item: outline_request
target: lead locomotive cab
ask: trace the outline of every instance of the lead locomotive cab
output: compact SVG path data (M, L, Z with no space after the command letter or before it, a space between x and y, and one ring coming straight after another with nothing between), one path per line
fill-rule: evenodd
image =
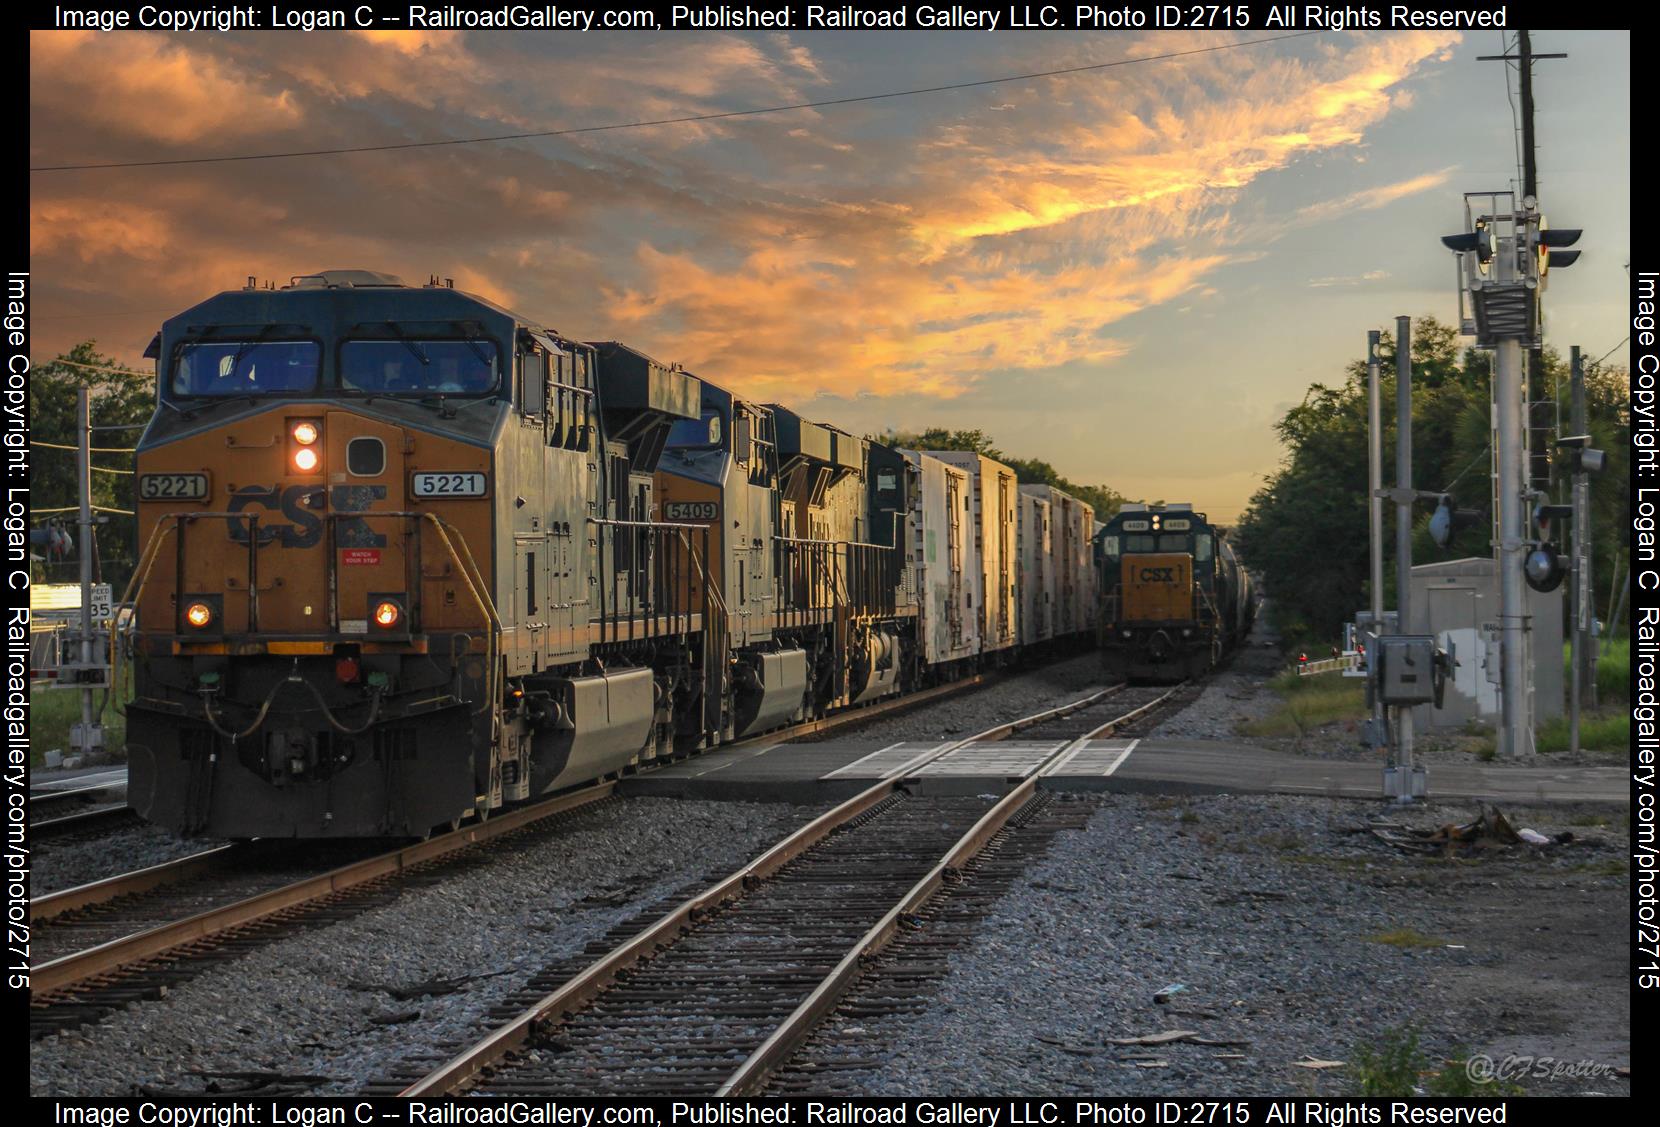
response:
M285 288L226 291L167 321L148 352L157 362L159 405L137 448L139 563L129 595L136 605L128 736L130 802L144 817L182 833L229 837L418 835L514 800L627 768L671 742L674 700L696 693L701 608L686 577L694 571L686 542L650 522L652 474L668 428L697 410L697 380L659 365L643 384L623 376L610 388L596 349L448 285L407 286L391 276L352 269L297 277Z

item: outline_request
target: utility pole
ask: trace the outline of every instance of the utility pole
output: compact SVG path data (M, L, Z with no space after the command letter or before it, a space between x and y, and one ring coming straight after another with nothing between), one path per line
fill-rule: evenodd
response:
M97 661L92 615L93 557L94 522L91 498L91 457L92 435L88 389L84 386L77 389L77 408L79 503L78 523L80 535L80 636L78 677L84 677ZM93 688L85 687L79 690L81 699L81 719L71 737L71 750L84 754L102 748L102 730L94 724Z
M1379 330L1370 330L1367 337L1368 414L1368 470L1370 577L1370 608L1372 629L1375 636L1381 635L1384 616L1384 512L1379 347L1381 334ZM1387 729L1387 708L1379 694L1373 693L1373 738L1379 745L1384 742ZM1375 641L1365 657L1369 668L1374 667L1378 659Z
M1410 354L1411 325L1409 316L1398 316L1396 339L1397 385L1397 488L1396 492L1397 634L1415 633L1410 612L1414 488L1412 482L1412 364ZM1412 795L1411 781L1414 773L1413 718L1411 706L1400 706L1396 708L1394 765L1404 783L1403 798Z
M1583 626L1586 615L1588 581L1585 554L1585 527L1587 523L1585 509L1586 475L1582 470L1574 472L1572 488L1573 528L1572 585L1569 595L1571 631L1570 638L1570 751L1576 755L1580 749L1580 729L1585 641ZM1584 434L1586 418L1581 348L1575 344L1571 349L1571 426L1574 434Z
M1600 642L1594 629L1595 605L1593 542L1591 534L1590 489L1589 476L1581 464L1574 475L1572 503L1576 512L1573 544L1575 561L1574 581L1576 650L1574 666L1576 679L1581 686L1581 700L1593 708L1597 707L1596 667ZM1571 431L1577 435L1589 435L1587 392L1584 367L1579 346L1572 348L1571 399Z
M1533 82L1533 65L1536 60L1568 58L1566 53L1533 53L1530 31L1519 30L1515 55L1478 56L1481 61L1500 61L1517 63L1520 106L1522 197L1538 200ZM1523 351L1522 361L1524 368L1522 376L1528 433L1527 482L1528 489L1539 489L1549 480L1548 427L1539 425L1538 408L1546 403L1542 388L1543 374L1539 344L1535 343Z

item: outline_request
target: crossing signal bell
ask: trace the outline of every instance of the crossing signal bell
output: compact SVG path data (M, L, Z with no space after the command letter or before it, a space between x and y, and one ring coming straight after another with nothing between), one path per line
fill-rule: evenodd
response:
M1589 445L1591 435L1575 435L1562 437L1555 442L1556 448L1568 451L1568 471L1574 473L1601 474L1606 466L1606 453Z

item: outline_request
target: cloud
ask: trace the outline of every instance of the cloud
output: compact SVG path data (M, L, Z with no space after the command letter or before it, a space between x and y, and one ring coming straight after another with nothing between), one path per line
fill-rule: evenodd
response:
M44 127L72 121L90 143L119 138L134 152L145 142L173 144L258 137L299 127L306 117L301 103L290 90L268 82L264 74L248 71L207 47L198 48L158 35L69 31L30 31L30 110ZM37 146L46 138L48 156L72 160L89 155L62 144L67 139L60 128L31 130Z
M1069 362L1112 363L1131 348L1107 333L1115 322L1193 290L1221 265L1264 253L1249 246L1276 237L1276 227L1239 230L1230 207L1260 177L1315 153L1356 145L1394 103L1393 88L1445 47L1447 36L1358 37L1349 49L1313 59L1209 56L1201 67L1117 71L1107 79L1053 81L1003 92L993 114L951 116L889 151L899 172L873 194L791 203L793 222L817 232L805 251L781 246L764 218L775 206L757 185L751 215L728 225L724 262L641 240L635 281L606 289L610 315L623 329L674 342L686 359L742 389L787 387L837 394L957 396L990 374L1041 371ZM1327 207L1372 208L1446 181L1449 169L1358 193Z
M1451 178L1457 168L1450 166L1439 170L1424 173L1399 181L1366 189L1301 209L1293 222L1297 226L1309 226L1335 219L1352 212L1377 209L1404 198L1444 186Z
M1263 254L1282 226L1240 219L1242 202L1265 174L1333 150L1359 151L1367 131L1399 104L1401 84L1451 40L1431 35L1358 36L1295 54L1261 47L948 96L537 141L143 172L114 179L37 179L30 227L43 308L85 317L106 294L121 308L191 303L252 273L272 278L345 264L384 268L419 283L431 272L583 337L622 337L744 393L779 398L836 395L959 397L985 380L1036 377L1066 364L1125 365L1137 346L1124 321L1155 306L1212 293L1219 268ZM57 151L98 156L350 145L661 118L808 100L829 92L893 85L892 70L815 52L789 35L555 36L381 32L344 35L228 34L187 40L140 34L95 40L62 32L32 37L32 95ZM993 74L1088 62L1164 40L1072 37L1061 51L1010 36L988 64ZM1445 181L1443 169L1302 210L1298 223L1343 207L1375 207ZM83 82L74 97L55 75L98 72L107 92Z
M1386 280L1391 276L1389 271L1379 269L1352 276L1330 276L1310 279L1308 285L1313 288L1338 287L1361 285L1367 282Z

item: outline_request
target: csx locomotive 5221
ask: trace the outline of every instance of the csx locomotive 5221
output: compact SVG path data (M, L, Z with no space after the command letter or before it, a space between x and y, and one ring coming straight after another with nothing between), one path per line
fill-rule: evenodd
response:
M1154 507L1126 504L1096 536L1101 606L1097 638L1104 666L1109 672L1147 681L1178 681L1202 674L1216 664L1227 649L1239 643L1249 631L1256 607L1250 579L1219 529L1185 503Z
M167 321L154 342L160 402L137 450L140 557L131 588L137 623L127 643L135 695L128 707L129 801L144 817L182 833L231 837L419 835L514 802L1005 660L1025 643L1046 645L1087 637L1094 577L1086 565L1091 511L1069 498L1065 536L1028 504L1009 469L977 455L950 455L958 466L815 424L780 406L752 402L618 343L585 343L445 284L410 287L387 275L351 269L297 277L287 287L224 292ZM1021 559L1064 550L1069 558L1039 561L1067 606L1023 630L1017 620Z

